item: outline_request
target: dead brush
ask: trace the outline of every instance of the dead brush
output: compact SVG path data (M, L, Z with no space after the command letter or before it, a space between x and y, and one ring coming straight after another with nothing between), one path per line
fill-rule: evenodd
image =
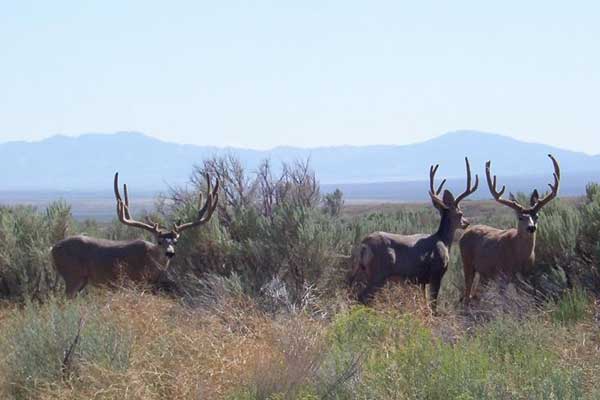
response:
M288 318L281 318L262 332L262 339L269 343L268 349L252 354L252 358L246 359L248 372L244 385L253 394L255 399L266 399L275 396L283 396L282 398L295 398L303 388L321 383L319 373L326 353L324 337L325 330L323 324L305 316L289 314Z
M389 282L376 294L373 304L373 308L378 311L393 316L409 316L419 321L422 325L432 329L434 335L440 338L445 342L455 342L464 334L465 318L451 309L444 310L444 312L433 315L420 288L415 285L399 282Z
M432 318L432 313L422 292L418 286L401 282L388 282L376 295L373 302L373 308L379 311L405 314L409 314L423 320L428 320Z
M190 312L200 318L212 320L234 333L246 336L252 336L256 334L259 325L263 323L266 317L253 298L244 293L240 279L236 274L226 277L215 274L208 274L203 278L197 280L193 296L189 296L184 299L184 303L191 306Z
M521 320L543 311L544 298L538 298L534 295L535 291L530 285L520 279L517 283L510 283L493 281L487 282L485 286L481 291L481 297L475 299L464 309L463 314L469 322L469 325L474 323L477 324L485 323L500 317L510 317L514 319Z
M223 300L204 310L193 309L171 299L132 289L124 289L100 300L104 304L102 311L108 318L115 319L126 329L133 331L134 340L131 353L130 367L123 372L108 370L99 365L88 365L82 368L73 392L78 394L72 397L90 398L100 396L139 399L179 398L184 399L211 398L222 398L248 374L248 363L260 355L268 354L272 345L272 323L258 314L248 310L248 303Z

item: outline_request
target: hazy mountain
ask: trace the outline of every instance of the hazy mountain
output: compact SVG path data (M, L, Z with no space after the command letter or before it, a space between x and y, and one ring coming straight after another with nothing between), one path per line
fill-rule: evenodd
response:
M486 159L493 159L493 169L502 177L520 177L521 181L542 183L550 180L552 166L546 154L553 153L560 162L563 170L563 193L571 192L569 179L576 191L581 192L586 181L600 177L600 156L592 156L539 144L525 143L501 135L470 131L456 131L421 143L398 146L343 146L306 149L287 147L279 147L266 151L232 148L221 148L169 143L137 133L128 132L112 134L87 134L76 137L55 136L38 142L12 142L0 144L0 190L89 190L110 190L114 171L120 171L123 180L139 190L163 190L166 183L178 184L186 181L194 164L211 155L232 153L237 155L251 171L263 158L270 158L274 164L309 157L320 181L325 184L353 183L343 186L350 191L371 191L378 187L371 185L356 185L356 183L403 181L420 181L428 179L429 164L440 163L439 177L460 178L455 182L451 179L451 186L461 184L464 173L464 156L468 155L476 172L482 173ZM403 184L405 190L413 185L422 192L423 184ZM395 190L401 191L400 186L394 185Z

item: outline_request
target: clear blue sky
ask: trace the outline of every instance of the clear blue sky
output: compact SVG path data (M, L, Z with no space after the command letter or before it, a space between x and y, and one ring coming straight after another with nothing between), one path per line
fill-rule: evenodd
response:
M283 144L310 146L345 144L402 144L424 140L454 129L479 129L591 153L600 153L600 2L502 1L259 1L251 2L211 1L19 1L0 3L0 141L40 139L58 133L73 135L89 132L139 131L174 142L266 148Z

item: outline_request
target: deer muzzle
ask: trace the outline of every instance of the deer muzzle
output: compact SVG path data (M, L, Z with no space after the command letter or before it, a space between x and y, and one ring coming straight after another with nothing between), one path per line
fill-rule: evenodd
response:
M173 245L171 244L169 245L168 245L165 252L165 256L169 258L172 258L175 254L175 249Z

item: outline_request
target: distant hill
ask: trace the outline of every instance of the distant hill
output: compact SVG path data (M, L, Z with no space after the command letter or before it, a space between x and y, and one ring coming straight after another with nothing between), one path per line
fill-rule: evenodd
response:
M187 145L165 142L136 132L124 132L113 134L86 134L76 137L55 136L38 142L11 142L0 144L0 190L20 190L87 191L110 190L113 173L120 170L123 180L138 190L152 191L165 189L166 184L181 184L187 180L194 164L211 155L234 153L252 171L262 159L270 158L276 166L279 162L309 158L320 180L327 189L339 184L350 193L365 191L366 196L385 181L387 194L403 190L400 186L389 182L422 181L427 179L429 164L440 163L439 176L451 178L451 186L463 185L464 167L463 156L468 155L476 172L482 174L485 161L491 158L495 172L502 177L518 177L515 182L523 182L525 188L529 182L548 182L551 175L551 164L546 155L552 152L560 162L563 172L563 193L582 192L586 182L600 176L600 157L564 150L541 144L525 143L501 135L472 131L458 131L445 134L434 139L412 145L348 146L309 148L278 147L270 150L258 150ZM423 197L423 183L406 183L404 189L414 187L415 196ZM570 180L575 188L570 189Z

